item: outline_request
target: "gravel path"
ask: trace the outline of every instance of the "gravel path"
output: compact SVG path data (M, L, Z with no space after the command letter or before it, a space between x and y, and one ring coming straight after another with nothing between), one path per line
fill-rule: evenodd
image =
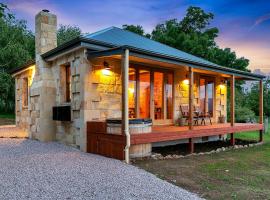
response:
M55 142L47 143L24 139L6 139L0 138L0 199L95 199L169 199L199 199L199 197L189 192L157 178L153 175L149 173L130 165L127 165L117 160L106 158L96 155L83 153L75 149Z

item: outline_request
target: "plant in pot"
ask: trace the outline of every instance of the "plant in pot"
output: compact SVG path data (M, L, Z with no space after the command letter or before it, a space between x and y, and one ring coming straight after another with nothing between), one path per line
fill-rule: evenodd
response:
M180 114L178 118L178 125L181 126L185 126L186 118L185 118Z
M225 123L225 116L224 115L220 115L218 118L219 123Z

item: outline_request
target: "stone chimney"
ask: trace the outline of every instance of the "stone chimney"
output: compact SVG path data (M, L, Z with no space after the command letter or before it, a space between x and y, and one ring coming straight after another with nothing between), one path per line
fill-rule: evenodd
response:
M51 64L42 59L41 55L57 47L57 20L56 15L52 14L47 10L42 10L36 15L35 20L35 41L36 63L35 74L33 82L30 89L30 98L31 104L30 113L31 119L30 132L30 136L35 139L42 141L50 141L55 140L55 134L56 126L55 121L52 120L52 108L56 103L56 83L53 75L52 68Z
M35 40L36 50L36 54L40 55L47 52L52 49L56 47L57 47L57 19L56 15L52 14L47 10L42 10L36 15L35 20Z

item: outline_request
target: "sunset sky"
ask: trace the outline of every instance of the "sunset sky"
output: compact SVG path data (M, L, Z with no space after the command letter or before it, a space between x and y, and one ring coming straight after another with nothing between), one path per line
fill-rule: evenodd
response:
M264 0L207 0L69 0L8 0L3 1L18 18L27 20L29 28L34 32L34 15L43 9L47 9L58 16L58 24L65 24L76 25L81 28L83 32L93 32L111 26L116 26L120 27L124 24L137 24L142 25L147 32L151 32L155 25L169 19L175 18L180 19L185 15L186 9L190 6L198 6L209 12L211 12L216 16L210 26L216 26L220 31L217 42L220 47L229 47L236 51L238 56L243 56L250 59L250 69L259 69L270 73L270 1Z

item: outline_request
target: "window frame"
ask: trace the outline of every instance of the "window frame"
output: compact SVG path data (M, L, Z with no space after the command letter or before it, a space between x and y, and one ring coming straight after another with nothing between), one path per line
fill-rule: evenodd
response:
M25 109L27 109L29 105L29 79L28 77L24 77L23 79L22 77L22 107Z

